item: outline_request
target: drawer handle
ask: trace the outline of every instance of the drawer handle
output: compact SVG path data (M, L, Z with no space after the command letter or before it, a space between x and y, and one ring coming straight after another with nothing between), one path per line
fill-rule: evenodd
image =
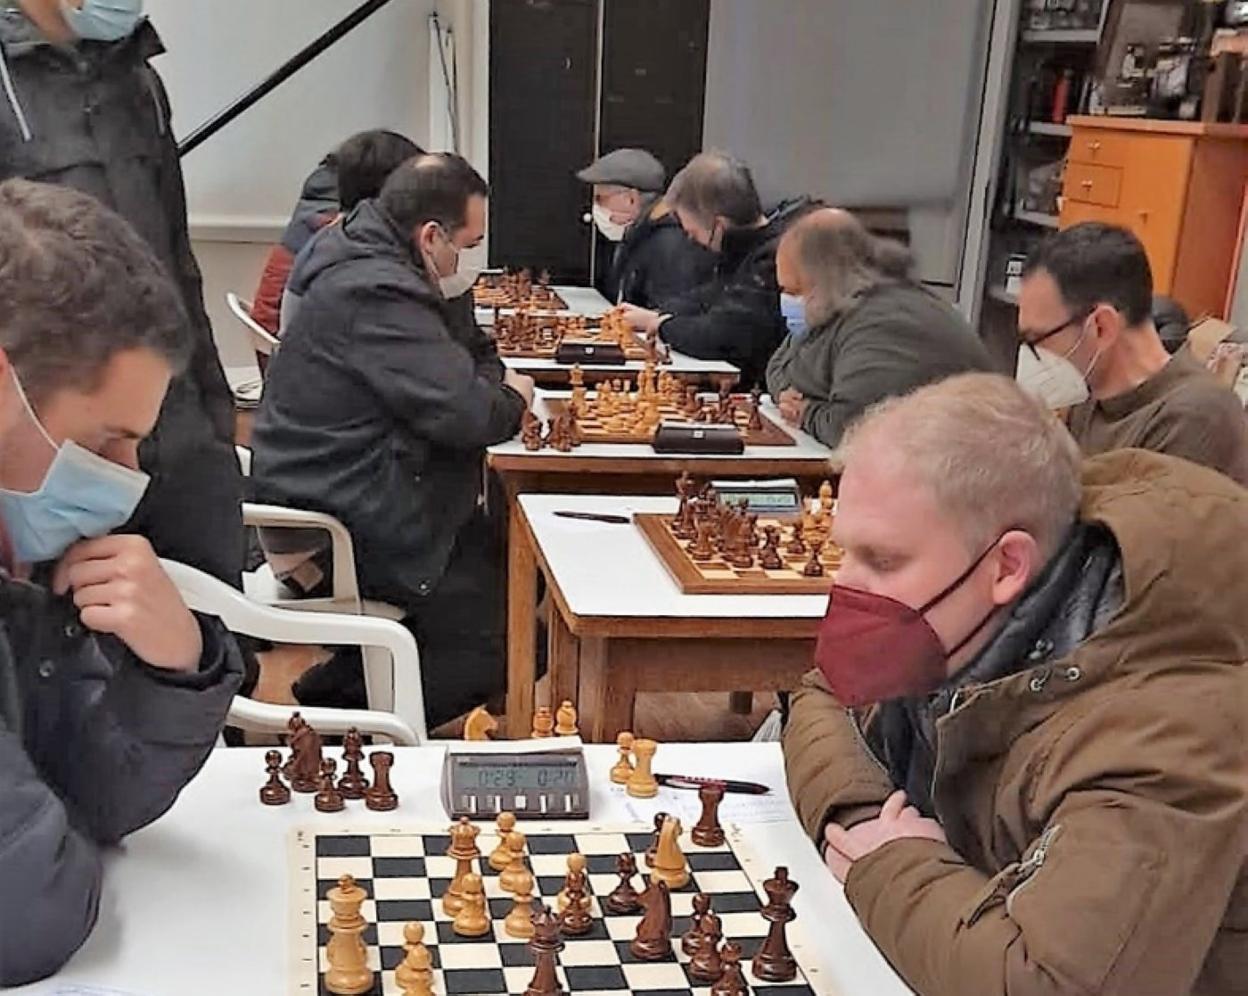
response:
M1099 141L1094 141L1089 143L1089 150L1094 153L1098 152L1102 148L1102 143Z
M1090 190L1093 185L1093 180L1083 180L1080 185L1086 190Z

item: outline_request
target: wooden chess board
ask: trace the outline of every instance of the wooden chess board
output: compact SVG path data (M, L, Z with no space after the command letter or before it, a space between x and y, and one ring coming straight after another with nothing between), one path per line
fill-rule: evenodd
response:
M473 287L474 305L478 308L500 308L515 309L524 308L540 311L568 311L568 305L558 293L547 284L531 280L524 275L491 273L481 275Z
M288 864L292 912L290 994L323 996L330 911L326 896L341 874L351 874L368 895L361 912L369 925L363 934L370 966L377 974L369 996L400 996L394 972L403 959L403 926L411 920L422 922L434 970L434 992L448 996L499 996L524 992L533 974L533 958L525 942L506 935L502 923L513 902L484 858L474 863L483 876L492 929L486 936L473 939L457 936L439 901L453 877L456 861L445 856L451 840L444 828L414 826L332 831L323 826L293 831ZM628 950L641 916L607 914L598 901L617 887L616 856L631 850L641 871L633 883L640 890L653 833L642 827L617 828L555 823L524 826L529 852L526 861L534 876L536 903L552 905L564 883L569 853L585 854L594 926L587 936L568 938L557 969L562 985L575 996L709 996L710 986L690 980L678 937L690 927L693 895L704 891L723 924L725 938L742 944L744 974L754 996L833 996L832 983L804 965L817 948L807 941L801 918L789 925L786 937L800 968L796 979L788 983L763 983L752 976L748 961L761 945L769 926L759 913L767 898L761 884L775 872L752 856L737 827L725 827L727 840L721 847L701 848L682 838L691 873L690 884L672 892L673 951L669 959L641 962ZM488 857L499 842L492 824L485 824L476 845Z
M493 334L500 357L534 359L554 359L564 340L597 346L618 345L616 337L605 335L595 319L585 319L581 316L540 315L531 317L539 326L537 332L518 339L508 329L509 321L515 316L502 316L493 328ZM647 351L643 343L635 338L623 348L625 359L641 362L647 359Z
M636 423L634 416L623 413L618 416L604 415L596 405L596 393L590 392L583 412L575 417L581 444L608 443L650 443L655 433ZM796 440L765 414L761 413L762 428L748 429L749 415L746 403L739 403L734 414L734 422L747 446L796 446ZM661 421L693 422L683 410L679 402L671 399L659 398L656 403ZM557 416L565 411L568 403L567 399L548 399L546 405L550 416ZM712 407L715 402L705 402Z
M779 549L784 565L781 569L767 570L757 566L757 551L755 551L755 567L735 568L721 553L706 561L695 561L688 551L693 542L677 538L672 531L673 515L636 513L634 521L684 594L792 594L825 595L831 591L834 571L839 562L839 552L826 546L820 557L826 573L823 577L811 578L804 576L803 570L810 558L809 553L799 555L788 552L787 547L792 537L794 519L759 518L756 529L761 537L766 526L776 526L781 538Z

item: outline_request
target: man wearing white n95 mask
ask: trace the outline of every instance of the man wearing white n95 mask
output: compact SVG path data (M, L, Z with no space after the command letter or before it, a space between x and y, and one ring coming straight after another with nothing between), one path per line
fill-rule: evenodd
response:
M1152 322L1152 275L1143 246L1128 230L1097 223L1084 223L1055 234L1038 247L1026 264L1019 300L1020 382L1054 409L1072 406L1068 426L1086 456L1123 448L1146 449L1181 457L1217 470L1248 486L1248 421L1235 394L1218 384L1186 348L1170 356Z
M148 485L137 465L138 444L153 428L170 380L189 353L177 294L149 249L122 220L83 194L57 187L13 180L0 186L0 800L0 988L32 981L56 971L84 940L96 921L101 891L101 849L160 816L206 759L243 673L238 650L220 623L190 613L144 538L109 533L126 522Z

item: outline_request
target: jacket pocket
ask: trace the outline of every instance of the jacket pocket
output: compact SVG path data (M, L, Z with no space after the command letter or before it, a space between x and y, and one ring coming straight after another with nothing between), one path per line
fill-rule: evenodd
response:
M1043 867L1048 858L1049 850L1061 831L1061 824L1055 824L1046 829L1037 840L1028 855L1021 861L1010 864L989 882L976 896L960 920L963 927L973 926L986 912L1003 903L1009 916L1015 896L1030 884Z

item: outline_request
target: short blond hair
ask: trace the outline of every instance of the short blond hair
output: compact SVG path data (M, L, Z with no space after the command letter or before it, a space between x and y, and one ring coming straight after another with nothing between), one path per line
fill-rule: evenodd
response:
M1055 417L1008 378L992 374L974 373L955 376L874 406L847 431L840 453L848 470L856 460L880 455L901 465L920 485L928 487L941 507L961 525L969 551L978 552L1008 529L1022 529L1034 537L1046 558L1052 555L1077 518L1081 495L1081 454L1072 437Z

